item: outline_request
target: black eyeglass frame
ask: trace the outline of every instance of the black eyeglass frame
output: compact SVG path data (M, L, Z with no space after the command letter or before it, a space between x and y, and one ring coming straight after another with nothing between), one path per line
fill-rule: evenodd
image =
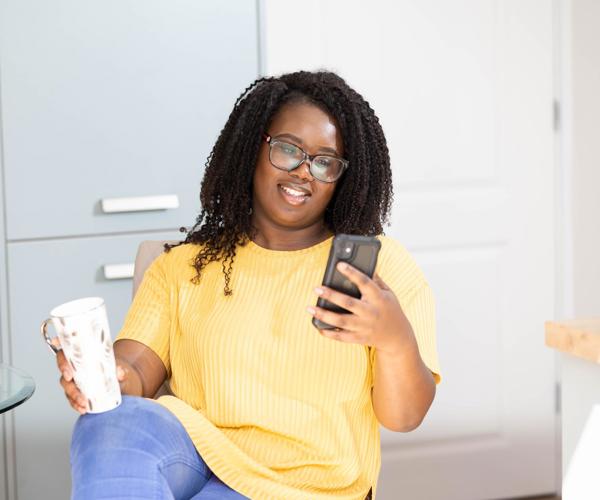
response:
M349 166L348 160L331 155L322 154L310 155L304 151L301 147L291 143L277 139L273 139L270 135L263 133L263 138L269 145L269 161L274 167L284 171L290 172L298 168L308 160L309 162L309 170L313 178L320 182L327 183L333 183L340 179L343 174ZM275 165L271 159L272 143L277 143L288 144L297 148L303 153L303 157L299 163L294 167L290 169L283 168ZM322 157L331 158L341 162L342 164L342 168L338 176L334 180L328 181L317 178L312 171L313 160L317 157Z

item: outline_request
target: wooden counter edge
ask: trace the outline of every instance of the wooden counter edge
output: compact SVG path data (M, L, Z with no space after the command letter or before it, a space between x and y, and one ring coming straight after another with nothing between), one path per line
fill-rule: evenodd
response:
M545 343L547 346L580 358L596 363L600 364L600 318L596 319L575 320L559 321L545 321Z

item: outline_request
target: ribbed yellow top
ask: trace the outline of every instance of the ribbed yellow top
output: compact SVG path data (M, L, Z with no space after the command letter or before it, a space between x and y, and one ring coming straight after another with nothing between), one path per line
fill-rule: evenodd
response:
M364 499L372 486L374 494L380 466L379 426L371 404L375 350L362 345L346 343L323 337L312 325L306 306L317 303L313 288L321 283L332 238L312 247L295 251L276 251L264 249L251 242L237 249L231 280L233 296L225 297L221 262L207 265L198 285L189 282L196 272L190 263L200 247L185 244L159 256L147 270L117 339L134 339L150 347L164 361L174 396L164 396L157 400L175 414L187 430L203 460L221 480L251 499ZM434 304L431 291L416 263L403 246L388 237L382 237L377 272L395 292L415 332L423 360L440 381L435 338Z

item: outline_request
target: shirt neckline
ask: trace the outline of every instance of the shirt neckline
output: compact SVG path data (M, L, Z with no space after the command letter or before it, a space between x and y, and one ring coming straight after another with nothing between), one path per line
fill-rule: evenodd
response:
M292 257L317 252L325 247L329 247L334 237L333 235L326 239L312 246L295 250L278 250L268 249L257 244L253 241L249 240L246 246L248 250L254 252L252 253L261 254L266 256L279 257Z

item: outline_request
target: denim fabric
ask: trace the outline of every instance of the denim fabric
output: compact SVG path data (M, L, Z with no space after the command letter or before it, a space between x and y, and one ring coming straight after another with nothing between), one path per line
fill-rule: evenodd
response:
M113 410L98 414L86 414L80 417L75 426L71 443L72 499L79 500L114 499L167 499L171 500L190 499L194 500L225 499L243 500L247 498L223 483L208 467L198 453L183 426L171 412L156 402L139 397L124 396L121 405Z

